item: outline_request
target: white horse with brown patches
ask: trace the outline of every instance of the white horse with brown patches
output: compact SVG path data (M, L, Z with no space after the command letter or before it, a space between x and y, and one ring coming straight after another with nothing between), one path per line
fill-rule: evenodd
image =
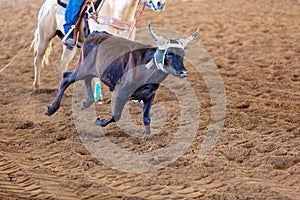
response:
M63 25L65 22L64 18L65 8L57 2L61 2L61 0L46 0L39 11L38 22L33 43L34 49L34 78L33 87L34 91L38 91L40 88L41 70L48 62L48 58L51 51L51 40L56 36L63 37ZM135 15L139 2L156 11L164 10L166 0L142 0L144 1L136 0L102 0L102 1L96 12L99 17L100 22L102 18L110 19L100 24L90 22L92 30L90 31L106 31L112 34L126 38L128 38L131 33L133 34L131 39L134 39L134 34L135 30L125 29L112 25L111 22L117 21L127 25L135 22ZM71 50L64 45L62 55L59 64L61 74L66 71L70 62L76 54L76 47ZM79 28L78 42L81 43L85 40L84 33L84 23L81 23L80 30Z

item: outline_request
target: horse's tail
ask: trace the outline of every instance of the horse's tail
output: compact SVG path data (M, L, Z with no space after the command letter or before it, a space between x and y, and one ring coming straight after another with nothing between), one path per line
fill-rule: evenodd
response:
M45 65L49 65L49 57L52 51L52 42L50 41L44 53L41 64L43 68ZM38 49L39 37L38 28L36 28L34 32L34 37L32 42L30 48L34 48L34 55L36 56Z
M34 53L36 53L37 44L38 40L38 34L37 27L34 31L34 36L33 34L34 37L31 44L30 49L34 48Z
M44 65L49 65L49 57L52 51L52 42L50 41L47 48L46 49L45 53L43 57L43 60L42 61Z

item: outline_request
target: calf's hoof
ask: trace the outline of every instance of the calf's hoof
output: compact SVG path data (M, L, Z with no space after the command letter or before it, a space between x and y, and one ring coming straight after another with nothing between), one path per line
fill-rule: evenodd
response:
M96 125L104 127L109 123L110 119L103 119L97 118L95 121L95 123Z
M92 99L87 99L86 101L82 102L81 106L80 107L81 110L84 110L91 106L94 102Z
M145 134L148 136L151 134L150 125L146 125L148 126L145 126Z
M49 108L48 106L44 112L45 115L50 116L51 114L49 110Z
M45 115L50 116L55 113L58 109L51 107L47 107L44 113Z

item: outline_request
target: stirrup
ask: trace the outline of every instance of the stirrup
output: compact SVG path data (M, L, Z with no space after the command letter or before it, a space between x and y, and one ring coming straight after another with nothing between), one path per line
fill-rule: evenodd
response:
M68 49L72 50L76 45L76 43L74 39L70 38L66 39L63 43Z

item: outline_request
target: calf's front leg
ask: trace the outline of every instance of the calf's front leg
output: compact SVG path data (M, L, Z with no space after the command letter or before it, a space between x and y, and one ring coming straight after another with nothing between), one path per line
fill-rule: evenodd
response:
M103 119L97 118L95 122L96 124L96 125L104 127L113 122L115 122L115 121L114 117L110 117L112 118L107 118Z
M83 102L82 102L81 106L81 110L83 110L87 108L93 104L94 102L94 97L92 89L92 83L91 85L92 79L94 77L89 76L91 77L88 77L84 79L85 83L86 90L88 98L87 96L87 99Z
M143 120L145 127L145 131L146 135L149 135L151 133L150 128L150 121L151 123L150 114L150 109L151 109L155 94L153 94L149 99L143 100Z
M118 121L121 117L122 111L125 105L129 98L129 94L125 92L120 92L116 91L116 96L114 100L114 106L112 116L113 117L104 119L97 118L95 122L97 126L98 125L104 127L109 124L113 122L114 122Z
M74 71L68 71L63 74L63 80L62 80L58 91L57 96L54 103L46 109L45 114L46 115L50 116L56 112L59 109L63 95L65 91L70 85L76 81L76 72Z

